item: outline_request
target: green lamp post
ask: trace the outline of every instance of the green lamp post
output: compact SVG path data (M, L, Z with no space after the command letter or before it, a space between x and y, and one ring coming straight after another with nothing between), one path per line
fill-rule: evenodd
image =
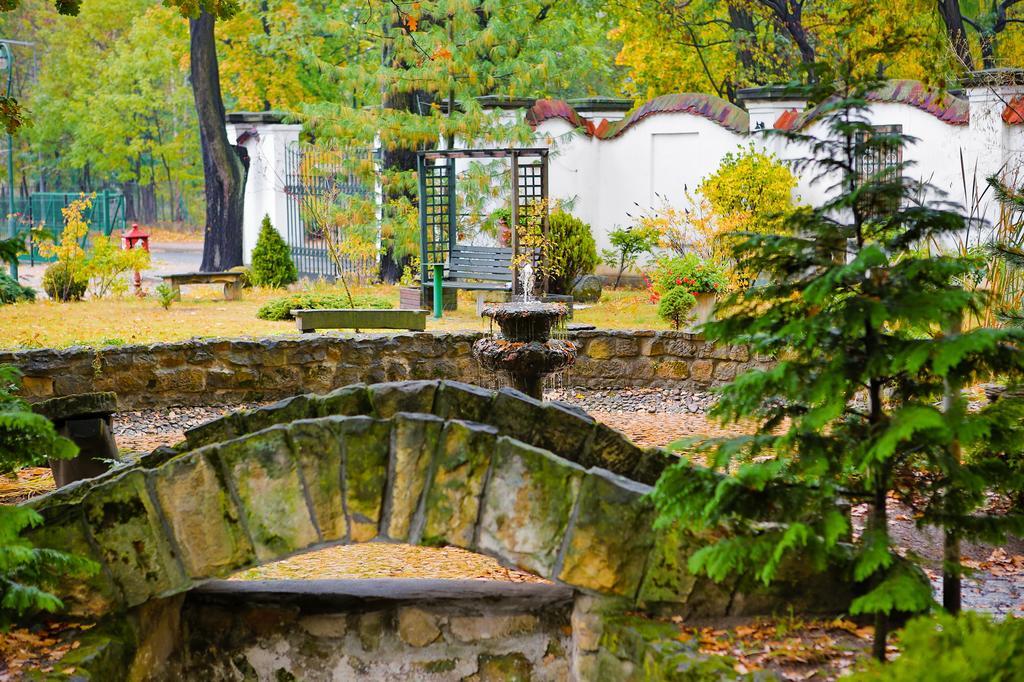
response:
M15 222L14 183L13 136L8 132L7 139L8 150L7 157L8 191L8 217L7 221L8 231L8 237L13 237L15 233ZM10 99L13 85L13 54L7 42L0 42L0 71L6 70L7 78L5 95ZM17 281L18 277L18 261L16 257L11 261L10 270L11 277Z

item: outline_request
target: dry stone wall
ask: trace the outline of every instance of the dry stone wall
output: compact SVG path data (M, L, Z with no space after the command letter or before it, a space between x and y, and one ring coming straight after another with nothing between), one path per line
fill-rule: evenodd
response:
M26 394L33 400L94 391L116 391L122 410L175 405L233 404L274 399L307 392L321 393L352 383L428 379L448 379L493 386L495 377L479 369L470 349L480 334L409 333L344 336L315 334L257 339L211 339L149 345L0 352L0 364L13 364L23 370ZM700 387L727 382L746 369L765 365L766 359L752 358L745 347L715 347L695 335L679 332L629 331L590 331L569 335L581 351L567 382L586 388L609 388L635 386Z

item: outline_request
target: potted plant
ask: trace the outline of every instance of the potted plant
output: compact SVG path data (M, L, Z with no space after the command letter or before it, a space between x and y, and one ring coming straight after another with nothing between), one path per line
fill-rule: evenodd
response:
M664 256L656 260L653 287L658 297L664 296L674 289L681 288L693 295L695 299L687 329L694 331L712 318L717 295L726 288L727 280L724 268L712 262L703 260L693 253L682 256Z

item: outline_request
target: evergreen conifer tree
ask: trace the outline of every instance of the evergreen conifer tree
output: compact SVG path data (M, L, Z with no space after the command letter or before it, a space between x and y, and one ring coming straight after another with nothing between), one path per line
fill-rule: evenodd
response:
M881 82L855 78L857 57L838 60L832 74L820 66L811 101L819 102L803 128L783 134L810 154L796 165L830 188L822 206L801 208L789 217L788 234L743 234L732 253L744 270L765 274L768 284L735 293L720 306L718 320L704 327L707 339L718 344L746 344L753 353L774 357L771 368L747 372L722 389L712 414L727 423L749 418L758 422L755 434L704 442L708 468L692 466L685 458L661 477L654 495L662 523L678 522L695 531L717 528L721 539L693 554L689 568L720 580L731 574L753 574L767 584L777 577L782 562L796 554L819 569L844 556L863 592L851 605L852 614L874 614L876 657L884 660L891 613L924 611L933 605L931 586L922 572L896 552L890 532L886 499L900 492L901 471L911 467L930 484L915 491L926 499L920 522L938 525L959 537L982 535L991 539L1020 526L1020 515L991 516L978 513L986 491L1021 485L1000 453L1012 445L1021 405L1015 399L980 411L968 410L960 387L995 376L1019 376L1024 366L1020 346L1024 330L979 328L948 333L982 305L982 293L959 286L979 265L974 257L929 253L919 245L940 242L968 226L961 212L935 198L939 191L927 187L928 202L919 204L922 186L906 177L902 151L912 138L873 127L866 116L870 94ZM842 502L869 507L865 529L855 536ZM897 158L893 164L865 164L863 160ZM945 569L958 576L958 556Z
M252 265L250 271L250 280L253 285L276 288L280 288L297 281L298 275L296 267L291 257L289 247L280 234L272 225L269 216L264 216L260 232L252 256Z

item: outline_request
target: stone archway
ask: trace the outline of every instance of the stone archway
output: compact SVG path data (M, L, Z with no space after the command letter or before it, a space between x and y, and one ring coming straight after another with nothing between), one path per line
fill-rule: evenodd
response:
M102 572L69 597L79 612L98 613L137 606L152 599L181 593L208 579L333 543L383 541L452 545L493 556L503 563L581 590L636 602L655 542L647 486L595 467L588 468L505 434L527 424L530 441L560 446L578 459L600 461L607 450L609 461L627 468L638 464L622 454L644 454L589 418L559 406L533 402L515 393L433 382L346 387L324 397L300 396L267 409L233 414L190 433L186 444L145 457L139 465L62 489L33 503L46 521L32 536L38 545L65 548L98 561ZM502 426L450 417L475 416ZM329 413L361 411L372 415Z

